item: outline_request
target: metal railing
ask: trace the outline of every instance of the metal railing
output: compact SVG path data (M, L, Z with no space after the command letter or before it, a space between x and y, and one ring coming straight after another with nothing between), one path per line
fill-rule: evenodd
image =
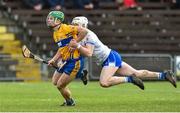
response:
M122 54L122 60L124 61L133 67L137 69L145 69L153 71L157 71L160 72L164 70L174 70L173 67L173 57L171 55L167 54ZM93 59L92 57L90 60L89 58L89 70L90 76L89 76L91 80L98 80L100 75L101 70L101 66L97 66L94 60Z
M50 80L55 70L54 68L50 67L49 68L46 64L42 64L34 60L30 61L32 59L26 59L22 56L21 55L17 55L12 57L11 55L0 55L0 81L32 81L36 79L37 75L32 75L35 74L40 74L40 76L39 80ZM126 62L132 66L137 69L145 69L153 71L173 70L174 70L178 77L180 74L180 58L179 56L173 57L171 55L167 54L122 54L122 60ZM89 79L92 80L98 80L100 75L101 70L101 66L97 66L93 58L86 58L85 68L88 69L89 75ZM30 73L35 69L38 69L33 72L35 73ZM29 62L33 62L34 63L29 63ZM22 75L25 74L24 76Z

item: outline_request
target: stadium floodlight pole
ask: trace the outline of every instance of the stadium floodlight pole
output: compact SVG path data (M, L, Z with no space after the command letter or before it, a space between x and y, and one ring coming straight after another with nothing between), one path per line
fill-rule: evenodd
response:
M48 64L48 61L45 60L32 53L27 47L28 46L24 45L22 47L22 53L25 58L29 58L34 59L43 63ZM59 66L61 67L58 67L54 65L52 65L53 68L58 69L63 67L64 66L66 62L65 62L61 65Z

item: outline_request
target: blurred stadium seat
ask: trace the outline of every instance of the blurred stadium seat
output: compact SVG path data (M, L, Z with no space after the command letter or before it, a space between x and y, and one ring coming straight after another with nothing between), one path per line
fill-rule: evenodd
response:
M41 80L40 69L40 64L37 63L32 60L27 60L23 59L22 53L21 50L21 46L24 40L23 39L22 29L18 28L18 24L12 20L11 20L10 16L9 18L6 18L7 15L6 14L2 9L0 12L1 15L0 20L0 81L37 81ZM20 33L21 35L18 34Z

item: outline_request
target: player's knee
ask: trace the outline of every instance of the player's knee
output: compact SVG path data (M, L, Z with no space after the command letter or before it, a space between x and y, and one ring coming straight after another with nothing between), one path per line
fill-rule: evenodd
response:
M52 83L55 87L57 85L57 81L56 81L52 79Z
M104 88L108 88L110 85L109 86L108 82L102 81L100 81L100 86Z
M147 69L146 71L145 69L142 73L143 75L147 75L148 73Z
M62 83L57 83L56 87L59 89L61 89L65 87L66 86Z
M138 77L142 77L143 76L144 77L148 75L148 71L146 70L138 70L136 73L137 78Z
M55 87L57 84L57 80L53 79L52 78L52 83Z
M55 81L52 82L55 87L57 84L57 82L53 82Z

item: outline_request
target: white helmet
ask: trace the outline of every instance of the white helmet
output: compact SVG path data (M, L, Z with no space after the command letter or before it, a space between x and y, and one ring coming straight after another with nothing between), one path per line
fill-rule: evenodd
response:
M88 19L86 17L82 16L77 16L79 17L74 17L72 21L73 26L74 25L77 25L87 28L88 23Z

